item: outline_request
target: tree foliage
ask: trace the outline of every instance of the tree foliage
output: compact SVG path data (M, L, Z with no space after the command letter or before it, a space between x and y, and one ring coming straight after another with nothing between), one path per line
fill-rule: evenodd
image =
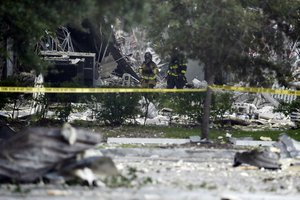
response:
M14 40L14 51L17 52L20 59L20 66L31 68L40 64L34 51L34 47L46 30L55 30L58 26L68 22L75 16L80 16L86 7L84 1L64 1L60 0L52 1L40 1L42 0L35 1L31 0L17 1L3 0L0 6L0 40L5 41L8 37ZM76 8L82 8L79 10ZM4 53L6 52L2 49Z
M153 11L152 21L149 30L151 37L155 39L158 49L169 54L173 48L179 47L186 53L189 58L201 60L206 66L206 70L208 69L216 75L225 71L235 72L245 76L238 76L245 80L246 74L248 79L263 78L260 77L262 70L266 68L275 69L279 77L283 77L282 73L286 73L289 66L286 58L287 53L290 48L287 44L287 39L296 40L299 27L299 16L298 9L300 5L299 1L260 1L226 0L222 1L218 0L206 0L202 1L190 0L180 0L170 1L166 0L159 4L153 5Z
M252 83L258 86L267 86L263 75L266 69L273 70L281 82L285 81L286 75L291 66L287 57L288 42L296 39L297 32L299 28L299 12L300 2L290 0L286 1L274 0L252 0L248 1L242 0L170 0L158 1L153 6L152 20L149 32L151 37L155 39L155 43L160 51L169 53L176 47L180 48L190 58L202 61L205 66L204 71L206 81L210 84L216 83L216 80L223 80L219 76L227 72L238 74L237 78L243 81ZM208 138L208 128L210 112L211 98L212 93L209 88L204 103L204 113L202 125L202 138Z
M17 52L19 58L19 65L23 67L23 70L29 70L33 68L37 69L42 64L35 53L34 50L37 43L45 33L45 31L56 32L56 29L60 26L68 24L76 24L80 27L83 19L90 18L95 23L99 23L104 20L109 23L119 17L121 18L126 22L138 21L142 19L145 12L141 12L147 7L143 0L133 0L129 2L122 0L109 1L85 0L78 0L74 1L68 0L19 0L15 1L7 0L2 0L0 6L0 45L0 56L5 57L7 54L5 44L7 38L13 39L14 51ZM137 13L134 9L142 11Z

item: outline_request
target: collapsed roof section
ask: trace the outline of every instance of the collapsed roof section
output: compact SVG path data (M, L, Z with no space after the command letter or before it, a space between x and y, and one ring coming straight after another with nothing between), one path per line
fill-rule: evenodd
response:
M58 51L41 51L40 53L44 60L48 61L54 65L49 66L47 75L45 77L45 82L49 82L55 86L59 86L61 82L66 82L77 81L78 84L88 86L95 86L95 53L70 52Z
M89 20L84 20L82 24L86 31L82 31L82 30L75 27L69 26L68 29L71 33L74 50L80 52L96 52L96 64L100 66L105 63L104 57L111 55L114 60L117 64L115 71L114 69L114 74L118 75L118 76L122 77L124 73L128 73L137 79L139 78L132 68L131 68L130 64L127 59L127 56L122 54L119 48L117 47L115 38L113 32L112 28L107 26L106 28L98 27ZM101 29L107 29L104 31L109 33L105 34Z
M70 26L66 27L60 27L57 32L58 33L53 34L46 32L47 34L41 41L39 45L40 54L43 59L52 63L52 65L45 76L45 81L55 85L62 82L77 80L79 84L82 84L86 86L93 87L97 85L99 79L107 78L110 75L115 75L121 77L125 74L129 74L138 81L139 77L131 67L126 55L125 57L116 46L112 30L109 28L111 33L108 37L101 32L96 26L88 20L84 20L82 25L85 29Z

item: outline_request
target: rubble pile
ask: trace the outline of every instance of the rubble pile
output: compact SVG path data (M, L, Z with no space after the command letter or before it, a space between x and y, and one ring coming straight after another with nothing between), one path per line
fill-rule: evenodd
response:
M234 110L233 114L229 113L226 116L224 120L229 120L234 122L238 122L237 125L242 125L238 127L245 129L250 128L251 130L262 129L272 129L276 130L282 128L295 127L295 122L291 121L290 116L286 116L282 113L276 112L276 108L278 108L279 104L278 100L274 98L268 94L262 94L258 93L256 94L236 92L235 91L234 96L233 110Z

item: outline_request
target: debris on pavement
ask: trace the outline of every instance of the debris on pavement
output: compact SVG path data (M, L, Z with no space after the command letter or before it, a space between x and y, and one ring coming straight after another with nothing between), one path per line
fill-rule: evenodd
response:
M262 149L256 149L249 151L241 153L239 152L236 153L234 158L234 162L233 166L236 167L241 165L242 164L246 164L255 166L259 168L272 169L280 169L281 166L279 161L280 157L280 155L276 152L271 151L270 148L266 148Z
M62 128L43 128L41 127L29 128L23 131L19 132L4 140L0 144L0 182L29 183L41 180L52 180L64 182L70 180L78 178L87 181L89 185L94 184L95 178L84 177L83 172L87 172L87 167L91 172L89 176L95 176L101 172L109 174L117 174L117 170L112 160L108 158L99 155L87 157L79 156L87 150L93 149L95 145L101 142L102 138L100 134L91 133L85 130L80 129L76 129L67 124ZM96 175L91 173L96 171Z
M265 141L271 141L273 140L269 137L266 137L262 136L261 135L260 140Z
M283 134L279 137L278 142L274 142L270 145L264 145L260 148L244 152L237 152L234 157L234 162L233 166L236 167L242 164L246 164L258 167L258 168L273 169L281 169L281 165L298 165L300 160L300 142L297 141L291 138L286 134ZM264 142L273 142L268 140L270 138L266 138ZM259 147L259 145L256 146Z
M283 158L296 158L300 159L300 142L297 141L291 138L286 134L282 134L279 138L279 141L273 144L273 146L278 148L280 151L282 159Z
M261 146L271 146L276 142L274 141L266 141L258 140L254 140L249 137L249 139L245 138L241 138L237 139L238 138L229 138L229 141L235 146L252 146L256 147Z

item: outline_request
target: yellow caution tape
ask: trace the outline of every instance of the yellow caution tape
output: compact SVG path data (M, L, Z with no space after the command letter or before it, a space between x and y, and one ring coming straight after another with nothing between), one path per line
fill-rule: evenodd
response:
M38 88L34 87L0 87L0 92L15 93L68 93L136 93L140 92L141 93L152 93L161 92L166 93L187 92L203 92L207 90L205 89L168 89L154 88L156 89L148 88L67 88L61 87L63 88L49 87Z
M234 91L246 92L255 93L265 93L278 94L293 95L300 96L300 91L298 90L284 90L276 89L264 88L246 87L230 86L212 85L210 86L208 86L212 89L218 89Z
M35 87L0 87L0 92L5 93L160 93L158 92L166 93L199 92L204 92L208 89L192 89L188 88L184 89L174 89L154 88L156 89L148 88L71 88L59 87L61 88L55 87L43 87L39 88ZM247 87L227 86L215 85L211 85L210 88L214 90L217 89L233 91L245 92L256 93L267 93L278 94L293 95L300 96L300 90L292 91L294 90L284 90L264 88Z

